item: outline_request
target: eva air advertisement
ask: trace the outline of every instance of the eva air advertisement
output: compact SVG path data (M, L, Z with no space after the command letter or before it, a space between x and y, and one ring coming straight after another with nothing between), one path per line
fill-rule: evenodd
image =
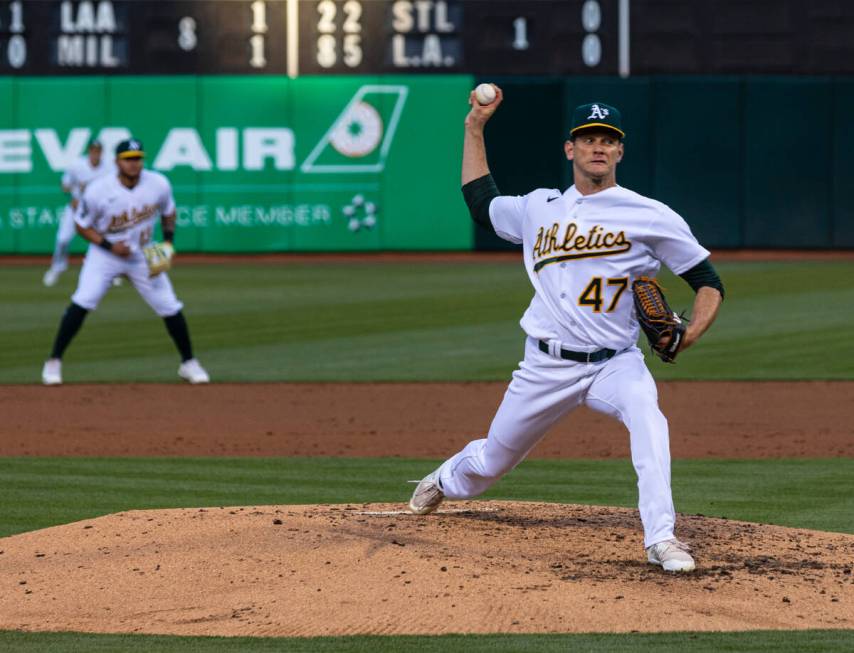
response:
M132 135L144 143L147 167L163 172L172 183L178 210L177 248L181 251L236 252L413 250L471 250L472 231L459 190L462 123L472 79L466 76L395 77L301 77L204 77L0 78L0 253L49 253L66 200L60 185L63 169L84 153L91 138L100 140L108 157L116 143ZM83 241L78 238L72 251L83 251Z

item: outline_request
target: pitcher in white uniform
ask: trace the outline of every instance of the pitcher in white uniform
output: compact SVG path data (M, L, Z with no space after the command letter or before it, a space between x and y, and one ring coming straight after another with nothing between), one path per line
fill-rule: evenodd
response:
M98 177L108 174L115 174L115 166L112 160L102 158L102 145L98 140L91 140L87 147L87 154L73 161L65 171L61 181L63 192L70 194L69 202L64 209L57 232L54 252L50 268L44 273L43 282L45 286L50 287L56 284L60 276L68 267L68 253L70 244L75 234L75 226L74 215L86 186Z
M699 244L682 218L665 205L616 185L616 168L624 153L622 121L618 109L600 102L577 106L564 150L572 166L574 185L565 191L539 188L524 196L501 196L489 172L484 143L484 126L503 100L503 93L496 86L497 98L483 107L471 93L465 127L462 170L463 193L474 220L496 232L502 238L521 245L525 266L535 294L520 323L527 336L524 358L515 373L485 438L475 440L418 483L408 506L413 513L426 514L435 510L444 499L467 499L481 494L524 459L554 423L582 404L620 420L629 430L632 460L638 477L639 507L648 561L671 571L691 571L696 566L687 544L675 538L675 512L671 492L668 423L659 408L656 385L636 344L639 328L632 301L632 281L641 276L654 277L662 263L686 280L696 292L692 317L680 351L694 344L715 319L725 290L708 258L710 253Z
M57 385L62 383L61 359L67 347L80 328L88 312L96 309L116 278L124 275L164 323L180 354L179 376L191 383L207 383L210 378L193 354L189 331L182 311L183 305L176 296L166 271L152 276L141 249L150 242L156 219L160 218L164 240L171 243L174 237L176 208L170 183L163 174L143 169L144 150L140 141L132 139L120 142L116 149L117 173L99 178L86 187L75 215L76 231L90 243L80 274L77 288L62 318L50 358L43 367L42 378L44 385Z

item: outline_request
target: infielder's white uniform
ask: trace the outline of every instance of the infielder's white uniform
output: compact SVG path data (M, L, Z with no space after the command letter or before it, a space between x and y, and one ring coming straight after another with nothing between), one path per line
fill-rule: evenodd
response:
M64 188L68 188L72 199L80 201L86 188L92 181L102 176L116 173L115 163L103 157L97 167L92 166L88 156L82 156L77 159L67 168L62 177L61 183ZM66 270L68 261L67 248L75 233L74 210L69 202L65 208L62 215L56 238L57 244L52 265L53 270L60 272Z
M165 317L178 313L184 306L176 297L167 273L163 272L152 278L141 249L150 241L157 217L175 213L175 205L171 187L167 178L158 172L142 170L138 183L131 190L120 183L117 175L110 175L97 179L86 188L75 216L76 223L85 228L92 227L112 243L125 242L132 251L128 258L120 257L94 244L90 244L81 270L77 288L71 301L86 310L95 310L116 276L125 275L158 316Z
M479 495L522 460L556 421L582 404L619 419L629 429L632 459L638 478L640 514L645 532L645 548L674 537L675 514L670 487L670 461L668 423L659 409L655 383L636 344L639 328L634 312L630 286L637 276L655 276L662 262L678 276L706 259L710 253L697 242L684 220L665 205L618 186L584 196L574 186L563 192L540 188L523 197L499 196L488 207L492 224L498 236L523 246L524 263L536 293L520 324L527 335L525 355L508 388L485 439L474 440L437 470L445 497L461 500ZM579 363L559 358L560 349L583 352L611 349L619 352L607 361ZM545 341L548 352L541 351L540 341Z

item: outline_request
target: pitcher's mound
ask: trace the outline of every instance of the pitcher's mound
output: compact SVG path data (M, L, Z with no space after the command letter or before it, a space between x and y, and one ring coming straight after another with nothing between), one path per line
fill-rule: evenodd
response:
M690 575L672 576L645 561L637 511L615 508L495 501L446 503L440 513L420 518L403 512L400 505L293 506L133 511L0 539L0 629L130 632L196 635L312 636L317 635L786 629L854 627L854 536L783 528L695 516L680 516L679 537L694 544L699 569Z

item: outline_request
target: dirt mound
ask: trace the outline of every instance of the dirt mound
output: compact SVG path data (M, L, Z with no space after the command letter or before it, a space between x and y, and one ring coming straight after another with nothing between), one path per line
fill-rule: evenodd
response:
M442 512L424 518L402 513L400 505L291 506L134 511L0 539L0 629L130 632L197 635L309 636L313 635L712 630L854 628L854 536L683 515L679 535L695 544L698 571L675 577L645 562L636 510L536 503L484 502L447 503Z

